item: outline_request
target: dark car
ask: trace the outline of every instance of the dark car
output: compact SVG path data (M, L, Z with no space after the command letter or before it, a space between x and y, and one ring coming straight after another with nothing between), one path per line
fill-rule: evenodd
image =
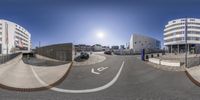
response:
M80 58L83 59L88 59L89 58L89 54L85 52L81 52L80 54Z
M110 51L105 51L104 54L112 55L112 52Z

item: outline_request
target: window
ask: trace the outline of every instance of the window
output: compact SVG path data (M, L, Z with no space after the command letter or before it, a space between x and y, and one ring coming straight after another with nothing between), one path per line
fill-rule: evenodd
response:
M195 19L190 19L190 21L195 21Z
M188 28L196 29L200 29L200 27L194 26L188 26Z
M182 41L184 41L184 37L182 37Z
M186 27L182 26L180 27L174 28L164 31L165 33L171 31L180 29L184 29Z
M175 24L165 27L168 28L179 25L184 25L186 23L175 23Z
M185 19L180 20L183 21L185 21Z

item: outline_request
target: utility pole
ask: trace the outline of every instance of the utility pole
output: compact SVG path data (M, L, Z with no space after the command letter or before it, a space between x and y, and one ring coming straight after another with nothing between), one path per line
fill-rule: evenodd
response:
M41 46L41 42L39 40L39 45L37 53L40 54L41 52L40 48Z
M187 24L187 18L185 18L185 68L187 68L187 63L188 65L187 60L187 55L188 49L187 36L187 27L188 29Z
M6 62L8 59L8 40L9 42L8 37L8 25L9 24L5 23L5 27L6 37L6 42L5 40L6 44Z
M40 49L41 42L39 40L39 47Z

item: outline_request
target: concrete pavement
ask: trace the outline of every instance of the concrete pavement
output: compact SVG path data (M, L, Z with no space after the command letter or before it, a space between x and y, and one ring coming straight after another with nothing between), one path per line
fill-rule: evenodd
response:
M68 71L71 65L71 63L70 63L63 65L51 67L42 66L39 67L31 65L25 64L21 58L22 57L21 55L19 56L11 61L10 61L5 64L0 65L0 84L5 88L20 90L20 89L24 90L25 89L34 89L45 88L57 82L65 76L65 75ZM38 79L37 80L36 75L42 80L47 84L44 84L40 83Z
M199 86L200 86L200 66L196 66L191 68L186 68L186 73L192 82Z

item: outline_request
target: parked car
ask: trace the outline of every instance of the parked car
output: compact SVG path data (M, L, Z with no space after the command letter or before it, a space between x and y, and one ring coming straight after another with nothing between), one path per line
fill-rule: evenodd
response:
M81 52L80 54L80 58L83 59L88 59L89 58L89 54L85 52Z
M112 55L112 51L105 51L104 54Z

